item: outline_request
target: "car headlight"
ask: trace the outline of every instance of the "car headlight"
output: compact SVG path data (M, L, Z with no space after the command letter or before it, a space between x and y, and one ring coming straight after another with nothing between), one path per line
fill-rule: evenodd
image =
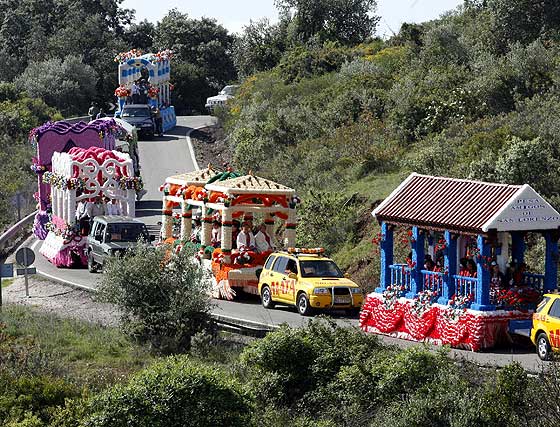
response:
M361 294L362 292L363 291L359 288L350 288L352 294Z
M330 294L330 289L328 288L315 288L313 292L314 295L321 295Z

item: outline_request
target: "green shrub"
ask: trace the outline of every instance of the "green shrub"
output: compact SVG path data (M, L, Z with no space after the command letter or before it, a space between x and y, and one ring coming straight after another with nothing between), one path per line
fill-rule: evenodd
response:
M168 357L139 373L126 384L117 386L94 398L91 404L91 415L86 418L84 424L90 427L124 427L133 425L137 427L160 427L246 426L250 416L250 403L244 395L240 385L222 370L194 363L185 356Z
M208 280L194 257L194 251L186 248L176 255L167 245L154 248L147 245L140 245L136 250L127 253L123 258L112 258L106 265L99 292L101 300L116 304L122 312L122 326L127 333L139 340L148 342L156 349L163 352L174 352L188 350L190 346L190 340L193 335L211 325L209 312L211 305L208 292Z
M55 408L64 404L65 399L77 396L77 390L71 385L62 379L48 376L16 376L0 372L0 420L13 423L24 423L20 425L35 426L39 422L48 422Z
M284 326L259 341L252 343L243 351L240 360L247 373L250 388L261 405L293 405L301 400L300 405L303 410L313 408L317 405L329 405L330 392L340 387L334 386L328 391L328 385L338 380L337 376L345 367L356 366L364 366L380 352L377 337L363 334L357 330L338 327L334 323L320 319L310 322L307 328L295 329Z

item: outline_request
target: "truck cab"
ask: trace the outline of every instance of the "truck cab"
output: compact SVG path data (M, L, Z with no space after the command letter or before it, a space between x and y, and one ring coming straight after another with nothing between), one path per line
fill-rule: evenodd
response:
M131 217L123 216L98 216L94 218L90 233L87 238L88 271L95 272L103 266L108 257L123 255L126 250L135 247L140 239L147 242L152 240L149 234L145 224Z

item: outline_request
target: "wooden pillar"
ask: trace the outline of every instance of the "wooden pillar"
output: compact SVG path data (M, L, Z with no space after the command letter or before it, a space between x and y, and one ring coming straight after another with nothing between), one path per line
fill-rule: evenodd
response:
M545 257L545 273L543 291L544 293L548 293L556 291L557 287L558 254L558 233L555 231L547 231L544 236L546 244Z
M512 258L518 265L524 262L525 243L524 240L524 233L520 231L511 232L512 240Z
M411 290L406 295L407 298L411 298L415 297L417 293L423 290L423 276L421 272L424 263L425 253L425 233L416 226L412 228L412 256L413 268L411 272Z
M209 208L207 208L205 204L202 207L202 226L201 239L201 243L203 247L209 246L211 243L212 217L209 212Z
M180 240L189 240L191 235L192 227L192 210L187 202L183 201L181 204L181 223Z
M381 222L381 228L380 257L381 266L380 275L380 286L375 291L381 293L391 284L391 272L390 267L393 263L393 228L385 222Z
M471 308L475 310L484 311L489 311L494 310L494 306L490 304L490 291L489 287L490 283L490 264L487 260L491 253L490 246L486 237L482 235L478 235L477 240L477 245L479 253L476 260L477 264L477 276L476 295L476 299Z
M75 224L76 222L76 191L75 189L66 190L68 191L68 218L67 222L70 224Z
M285 247L294 247L296 243L296 220L295 209L290 208L288 212L288 218L286 222L286 227L284 235L285 239Z
M135 203L136 193L134 189L127 189L126 192L126 214L131 217L135 218Z
M266 231L269 236L273 236L274 234L274 224L275 222L273 217L270 213L266 213L264 216L264 222L266 226Z
M172 208L168 208L167 204L167 197L165 194L163 197L162 221L161 236L162 240L172 237L173 227Z
M66 194L65 194L67 190L62 190L61 188L58 192L58 198L60 202L59 216L65 221L67 222L66 216L67 214L67 199Z
M442 294L438 300L439 304L447 305L449 300L455 293L455 282L453 276L457 274L457 238L453 235L447 229L444 234L446 245L444 252L444 270Z
M51 209L52 215L57 216L59 216L58 212L58 208L57 189L53 186L52 185L50 190L51 200Z
M221 249L223 256L223 264L230 264L231 262L232 238L232 213L229 208L225 208L222 212L222 217L221 240Z

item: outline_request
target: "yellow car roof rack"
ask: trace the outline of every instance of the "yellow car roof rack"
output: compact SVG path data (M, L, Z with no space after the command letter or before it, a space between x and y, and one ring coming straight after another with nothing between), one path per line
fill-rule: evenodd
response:
M320 255L325 253L325 252L324 248L306 248L290 247L286 249L288 253L296 255Z

